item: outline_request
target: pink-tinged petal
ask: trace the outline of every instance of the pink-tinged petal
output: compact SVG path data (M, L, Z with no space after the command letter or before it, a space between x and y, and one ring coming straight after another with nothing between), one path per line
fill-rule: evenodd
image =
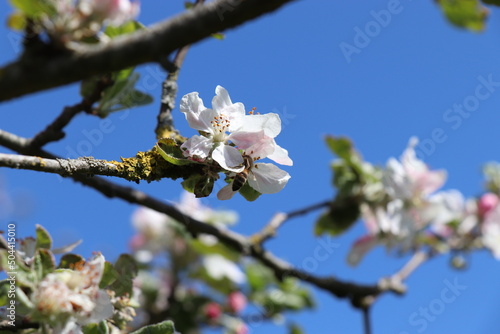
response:
M215 149L212 153L212 158L223 168L230 171L238 173L244 170L243 163L243 158L239 150L231 146L221 144L215 148Z
M249 175L248 180L250 186L259 192L263 194L271 194L276 193L280 191L284 188L291 176L285 171L272 164L268 163L257 163L254 167Z
M431 171L428 170L423 173L417 176L415 180L415 190L420 192L424 195L428 195L434 192L443 186L447 178L447 174L445 170Z
M275 151L276 144L273 138L266 135L263 130L258 132L237 132L230 135L228 139L232 141L237 145L238 149L241 149L245 151L245 154L258 159L262 159L267 157Z
M210 122L214 116L210 109L207 109L203 104L202 99L198 97L198 92L193 92L186 95L182 97L180 104L180 111L184 113L190 127L197 130L212 133L213 129Z
M266 135L272 138L276 137L281 131L281 121L278 114L274 113L267 113L269 114L257 115L245 115L243 125L241 131L252 132L264 131Z
M369 251L378 244L377 236L371 235L366 235L355 242L352 247L348 255L347 260L348 264L352 266L356 266Z
M212 100L212 106L214 110L220 111L225 108L230 106L233 104L228 93L226 89L219 85L218 84L215 91L216 95Z
M187 157L193 158L193 160L204 161L208 157L211 150L214 144L212 140L203 136L197 135L192 136L194 137L189 138L186 142L181 145L181 149L183 150L183 155Z
M264 131L252 132L241 131L239 132L235 132L229 135L228 140L232 141L239 149L243 150L247 150L251 146L255 144L256 142L264 140L267 138L270 140L273 140L271 138L265 135Z
M217 198L220 200L228 200L232 198L236 192L232 190L232 183L227 185L221 189L219 191L217 194Z
M287 150L283 148L276 144L275 143L275 148L273 153L266 157L278 163L284 165L291 166L293 165L293 161L289 158Z
M498 196L496 194L492 193L486 193L480 197L477 204L477 207L479 215L483 217L496 207L499 204L500 200Z

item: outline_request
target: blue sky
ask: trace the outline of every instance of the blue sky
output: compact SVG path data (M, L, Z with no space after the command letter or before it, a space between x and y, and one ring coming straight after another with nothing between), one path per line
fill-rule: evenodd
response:
M228 202L219 202L214 194L202 202L213 207L237 210L241 218L235 230L247 234L257 231L278 211L288 211L322 201L332 196L330 165L332 158L322 139L328 134L350 136L367 161L384 164L389 157L400 155L411 136L418 136L427 146L419 148L423 158L431 167L447 169L449 177L444 189L460 189L467 197L481 194L483 184L480 167L487 161L499 161L500 87L500 70L498 66L500 27L498 10L492 10L485 33L471 33L451 27L432 1L378 1L362 2L298 1L277 12L228 32L224 41L209 39L191 48L179 78L179 96L197 90L208 106L217 85L225 86L234 102L239 101L261 113L276 112L282 116L283 130L276 141L289 151L295 165L286 169L293 177L280 194L263 196L251 204L238 197ZM374 333L404 334L408 333L499 333L500 327L497 312L500 305L500 265L488 252L479 252L468 257L470 268L465 271L451 270L448 255L434 259L417 270L408 281L409 292L403 297L383 296L373 308ZM119 200L108 200L93 190L50 174L2 169L0 179L17 204L15 212L4 214L0 219L17 223L19 236L33 235L35 223L45 226L53 235L57 246L82 238L83 243L77 250L85 256L100 250L109 260L127 250L127 240L133 234L129 218L135 207ZM104 159L119 159L152 148L162 73L155 64L140 67L143 76L138 85L156 98L155 104L110 116L109 131L89 146L85 134L101 128L101 119L80 115L69 125L65 140L46 146L55 153L68 157L74 151ZM30 138L57 116L64 106L78 102L78 86L70 86L25 97L0 105L2 129ZM357 268L348 267L344 259L352 242L364 232L360 224L332 243L338 245L326 260L317 262L313 273L370 283L399 269L409 258L391 258L381 249L374 250ZM362 333L361 315L346 302L315 290L317 310L293 316L308 333ZM287 223L268 245L272 251L298 266L304 266L324 240L311 236L315 213ZM144 2L140 20L147 25L182 11L182 1ZM131 185L162 199L177 200L182 190L178 182L166 180L157 183ZM0 64L12 61L19 52L19 36L1 25L0 30ZM181 112L174 110L175 123L183 135L192 135ZM442 293L450 284L458 286L452 302L444 302ZM285 329L253 326L252 333L285 333ZM389 8L393 12L377 30L374 17ZM489 91L481 90L483 98L474 100L478 85L493 81ZM355 45L358 50L347 58L340 45ZM356 31L369 29L369 41L360 42ZM456 104L467 104L471 111L460 114L454 110ZM0 13L10 13L8 3L1 2Z

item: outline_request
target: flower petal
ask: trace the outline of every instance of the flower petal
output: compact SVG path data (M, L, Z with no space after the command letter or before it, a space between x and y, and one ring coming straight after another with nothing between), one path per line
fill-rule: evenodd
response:
M283 148L276 144L275 143L275 148L273 153L267 156L270 159L276 162L277 163L284 165L291 166L293 165L293 161L289 158L287 150Z
M211 150L214 144L212 140L203 136L197 135L192 136L194 137L189 138L186 142L181 145L181 149L184 151L183 154L184 156L193 158L193 160L199 160L203 161L208 157Z
M276 193L282 190L285 186L290 178L290 175L285 171L272 164L268 163L260 163L256 164L249 175L248 180L250 186L259 192L263 194L269 194Z
M281 121L279 115L275 113L267 113L269 114L257 115L245 115L243 123L242 131L251 132L257 132L263 130L267 136L273 138L277 136L281 131Z
M265 158L274 152L276 145L275 140L265 134L263 130L259 132L240 132L234 133L228 138L236 144L238 148L245 150L245 154L249 155L252 157L259 159Z
M237 192L232 190L232 182L221 189L219 191L217 194L217 198L220 200L228 200L232 198L236 193Z
M228 93L226 89L219 85L218 84L215 91L216 95L212 100L212 106L214 110L219 111L233 104Z
M378 244L377 236L372 235L367 235L355 241L348 255L347 260L348 264L352 266L356 266L361 260L365 254Z
M202 99L198 97L198 92L193 92L183 96L180 103L180 111L184 113L190 127L197 130L212 133L212 126L209 124L212 119L211 115L205 115L208 111L212 111L204 106Z
M212 158L223 168L230 171L237 173L243 171L244 167L242 166L243 162L243 158L239 150L231 146L221 144L216 147L212 153Z

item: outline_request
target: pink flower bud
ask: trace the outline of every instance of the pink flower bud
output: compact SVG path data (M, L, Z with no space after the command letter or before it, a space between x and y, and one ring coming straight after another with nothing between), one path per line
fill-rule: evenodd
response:
M214 302L211 302L207 304L204 309L204 313L207 318L212 321L214 321L216 320L221 316L222 312L221 308L219 304Z
M230 293L227 300L227 303L231 312L233 312L237 313L241 311L246 307L247 301L247 300L244 294L238 291L237 291Z
M478 203L478 212L481 217L483 217L496 207L499 203L500 201L497 195L492 193L486 193L479 198Z

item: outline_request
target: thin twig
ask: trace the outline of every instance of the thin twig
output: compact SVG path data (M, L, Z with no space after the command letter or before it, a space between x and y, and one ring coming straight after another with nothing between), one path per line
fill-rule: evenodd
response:
M292 218L299 216L304 215L312 211L326 207L332 202L328 201L324 201L304 208L292 211L288 213L282 213L280 212L275 214L264 228L259 232L253 235L251 238L255 244L261 244L268 240L276 235L278 229L287 221Z
M160 109L157 119L157 125L155 131L157 139L166 138L166 137L173 138L180 136L175 129L173 122L172 111L175 107L175 101L178 90L177 82L180 70L188 52L190 45L186 45L178 50L172 62L168 64L168 75L162 85L162 89ZM197 0L194 6L200 6L205 0Z
M405 280L423 263L430 258L430 253L423 251L417 251L407 263L396 273L391 277L391 280L401 282Z
M92 106L95 102L99 101L104 90L113 84L112 77L108 74L100 78L97 82L93 91L89 96L83 98L81 102L72 106L64 108L62 113L50 124L47 127L32 138L30 144L34 148L40 148L50 142L59 140L65 137L63 130L78 113L83 112L91 113Z
M365 307L360 309L363 315L363 320L364 334L371 334L372 332L371 326L370 311L370 307Z

